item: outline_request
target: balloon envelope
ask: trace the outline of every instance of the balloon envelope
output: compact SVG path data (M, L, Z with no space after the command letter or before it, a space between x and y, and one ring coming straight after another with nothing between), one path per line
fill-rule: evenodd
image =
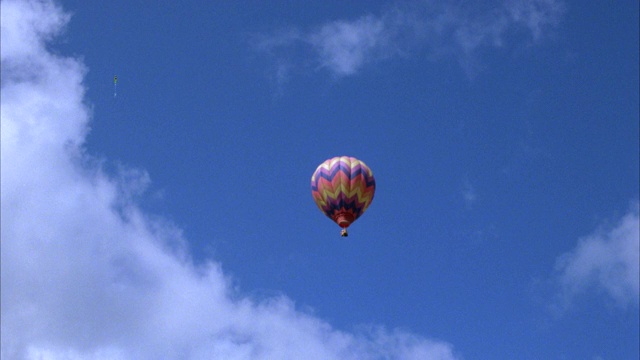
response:
M363 162L353 157L343 156L329 159L318 166L311 179L312 195L316 204L323 213L344 229L348 227L365 212L373 200L375 189L375 181L371 169Z

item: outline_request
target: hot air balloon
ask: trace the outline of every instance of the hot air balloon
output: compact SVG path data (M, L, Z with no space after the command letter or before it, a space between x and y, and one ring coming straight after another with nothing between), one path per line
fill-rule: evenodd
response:
M342 228L341 236L348 236L347 229L353 222L361 216L370 205L373 199L375 190L375 181L371 169L363 162L353 157L343 156L329 159L318 166L311 179L312 196L319 209Z

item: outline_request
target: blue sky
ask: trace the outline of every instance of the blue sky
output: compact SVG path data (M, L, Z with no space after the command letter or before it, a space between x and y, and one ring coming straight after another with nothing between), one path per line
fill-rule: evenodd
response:
M2 1L2 358L163 358L638 359L638 261L639 139L638 2L596 3L552 0L494 1L471 4L453 1L299 2L254 2L159 1L152 7L129 1ZM313 204L309 181L314 170L323 160L340 155L356 156L372 168L377 184L374 202L345 237ZM119 76L115 97L112 76Z

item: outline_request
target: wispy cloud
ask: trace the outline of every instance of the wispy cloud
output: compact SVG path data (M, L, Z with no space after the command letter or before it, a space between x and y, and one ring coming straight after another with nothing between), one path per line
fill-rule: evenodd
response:
M602 292L608 296L621 306L633 305L638 306L639 299L640 273L640 225L638 207L637 202L628 214L627 214L611 229L598 231L580 240L575 249L559 257L556 267L557 273L557 280L560 286L562 303L566 306L577 296L591 290Z
M397 4L378 16L366 15L354 20L335 20L305 31L293 30L262 36L255 43L256 49L266 52L278 64L287 63L289 68L296 66L307 68L309 63L314 64L313 68L327 69L335 77L354 75L366 65L395 57L426 52L431 59L455 58L466 71L474 71L473 67L480 49L503 47L507 42L506 37L520 34L519 41L534 43L541 41L549 31L558 24L564 11L563 3L558 0L508 0L486 3L482 6L454 1L433 1L429 0ZM295 47L300 50L294 58L290 50Z
M471 210L473 207L477 199L477 194L475 189L471 183L467 180L463 183L463 188L461 194L465 204L465 206L467 210Z
M329 69L338 75L350 75L356 72L366 62L383 57L388 54L390 46L388 42L386 24L381 19L370 16L365 16L353 22L338 21L324 25L316 32L310 34L308 40L317 53L321 66Z
M3 0L0 5L2 14L1 181L1 351L3 359L369 359L390 358L415 359L455 359L451 345L404 332L375 327L355 332L339 331L321 319L297 309L293 301L283 295L260 301L237 294L217 262L211 261L202 267L190 262L180 229L145 213L136 204L135 198L150 181L145 171L125 170L112 177L82 149L88 129L89 111L84 103L83 66L79 61L53 54L46 49L46 41L59 31L69 18L51 2Z
M558 24L561 16L565 12L565 7L564 3L557 0L539 0L535 1L521 0L513 0L505 2L505 9L507 13L507 17L515 24L523 27L528 30L534 41L538 41L543 38L545 33L549 28Z

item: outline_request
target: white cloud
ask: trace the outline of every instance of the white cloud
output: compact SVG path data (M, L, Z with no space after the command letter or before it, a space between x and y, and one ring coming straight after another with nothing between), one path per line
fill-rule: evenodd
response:
M84 152L83 145L88 130L89 112L84 102L83 65L77 60L52 54L45 46L68 20L68 16L50 2L3 0L1 4L2 64L1 119L1 284L1 355L3 359L370 359L388 358L409 359L455 359L451 345L399 331L386 330L381 327L352 332L337 330L321 319L297 310L294 303L284 296L258 301L236 294L218 263L210 262L205 266L195 266L189 259L180 230L142 212L135 202L135 196L149 181L145 171L127 170L114 177L107 175L99 163Z
M505 2L505 9L510 20L517 24L522 26L528 30L535 41L540 40L543 36L545 31L550 27L557 25L560 20L560 16L565 12L565 7L563 3L557 0L539 0L535 1L525 0L512 0Z
M390 45L385 37L386 33L385 23L381 20L372 16L365 16L353 22L337 21L325 25L318 31L310 35L309 40L318 53L321 65L330 69L338 75L349 75L355 73L366 61L370 61L372 57L378 57L385 56Z
M466 71L473 72L476 54L480 49L502 47L506 41L507 35L524 34L526 42L538 42L557 25L565 8L560 0L505 0L486 3L461 3L454 1L427 0L398 4L378 16L366 15L351 21L342 20L332 21L306 32L294 30L263 37L256 42L256 48L269 54L277 64L288 63L288 70L297 62L305 62L309 58L321 68L326 69L336 77L354 75L365 65L398 56L405 56L424 47L431 58L454 57ZM295 58L301 53L291 52L292 48L303 49L301 58ZM282 67L276 66L279 72Z
M467 210L471 210L473 207L477 199L477 194L474 187L471 184L468 180L466 180L463 185L462 193L461 194L462 196Z
M637 202L631 211L623 217L615 227L606 231L599 231L580 240L575 249L561 256L557 261L558 280L561 287L561 296L565 304L569 304L574 297L589 290L595 289L604 292L621 306L633 305L638 307L640 279L640 226Z

